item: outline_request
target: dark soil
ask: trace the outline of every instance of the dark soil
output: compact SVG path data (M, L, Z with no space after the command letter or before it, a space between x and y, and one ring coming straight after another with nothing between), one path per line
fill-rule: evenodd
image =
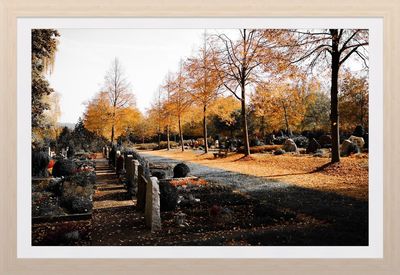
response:
M107 168L105 160L97 160L97 171L102 171L98 175L96 185L97 189L94 196L94 208L91 222L66 222L68 227L81 226L83 240L74 242L65 240L65 234L57 228L66 225L50 224L34 225L33 230L33 245L98 245L161 246L218 246L222 245L301 246L319 246L368 245L368 202L362 201L332 193L323 192L299 187L290 187L270 189L266 192L259 188L252 192L242 193L229 187L213 184L183 188L178 188L181 202L175 211L161 212L162 231L151 233L145 226L143 214L136 209L135 201L130 198L123 186L112 172ZM179 221L177 216L184 216ZM46 231L42 228L52 229Z

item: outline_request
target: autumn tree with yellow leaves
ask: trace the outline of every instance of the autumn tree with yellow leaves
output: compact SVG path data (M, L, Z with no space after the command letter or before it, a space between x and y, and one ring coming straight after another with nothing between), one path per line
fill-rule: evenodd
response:
M356 125L360 125L364 127L364 128L368 128L369 106L368 100L369 94L369 87L368 80L366 76L361 76L354 74L347 70L342 75L342 79L339 83L339 109L341 116L341 129L348 131L353 131Z
M270 36L274 35L280 30L269 30L266 35L265 30L251 29L239 29L239 39L233 39L225 34L219 34L213 44L213 52L219 57L220 63L215 65L216 68L220 73L225 89L231 92L241 103L241 116L243 136L244 150L245 157L250 155L250 150L248 130L247 111L247 98L250 87L256 83L262 76L266 76L266 72L273 68L277 59L277 52L272 49L276 43L274 40L269 40Z
M312 103L315 99L315 92L316 84L314 83L310 84L299 80L297 83L283 82L270 82L257 86L256 91L252 96L251 100L255 108L255 112L256 116L260 117L262 122L262 129L265 131L267 120L270 130L278 130L284 128L287 134L291 134L293 130L297 130L304 118L308 105Z
M188 59L186 66L188 85L191 95L196 103L199 104L202 109L204 148L205 153L208 153L207 130L207 113L209 105L217 98L219 89L223 85L217 69L215 69L215 65L217 62L216 57L211 49L207 47L207 37L205 32L204 35L204 41L203 46L199 50L199 54L196 56Z
M104 80L104 90L107 94L111 107L110 122L111 120L111 143L113 143L115 137L116 125L119 120L123 119L126 114L128 108L132 107L135 103L134 96L131 91L130 83L126 79L123 68L118 58L115 58L111 64L109 69L106 74Z
M138 124L142 116L135 106L128 106L115 109L110 100L108 92L98 92L86 105L86 109L84 115L84 124L86 129L98 135L106 138L111 141L114 138L127 134L134 129L136 124ZM115 135L110 137L110 132Z
M179 70L174 77L168 85L171 87L171 92L168 101L166 102L166 106L172 116L176 117L178 124L178 128L181 146L181 150L184 151L184 143L182 127L182 121L185 114L187 112L193 101L189 95L187 88L187 84L183 69L183 65L182 63Z

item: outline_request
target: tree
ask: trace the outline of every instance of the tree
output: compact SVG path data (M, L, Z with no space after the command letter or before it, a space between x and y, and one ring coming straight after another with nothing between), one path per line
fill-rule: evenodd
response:
M339 71L343 64L353 55L361 59L367 68L368 52L366 48L368 44L368 30L356 29L328 29L330 30L302 31L289 31L291 37L290 41L284 45L290 47L292 58L292 62L308 62L309 67L314 67L320 59L324 59L328 64L331 70L331 111L330 118L332 141L332 154L331 163L340 162L339 141L339 116L338 93L338 89ZM331 57L329 61L328 56Z
M114 141L115 133L115 127L117 120L119 112L126 107L134 105L134 97L131 92L130 83L125 79L124 71L118 58L115 58L105 76L104 90L107 92L111 106L111 143L115 142Z
M47 109L43 111L40 121L40 127L33 127L32 130L34 134L44 140L48 140L55 141L61 129L58 125L58 121L60 117L61 113L59 102L60 96L56 91L48 95L43 95L41 100L47 107Z
M173 87L173 76L171 72L168 72L168 73L165 79L165 83L161 88L166 94L165 98L162 101L162 107L161 109L163 116L166 120L166 126L167 146L167 150L170 150L170 142L171 122L171 107L170 100Z
M121 135L125 135L131 131L139 121L142 116L135 106L130 106L120 107L117 109L114 108L109 99L109 92L99 92L87 103L83 121L85 128L99 136L102 136L111 141L110 131L114 134L113 138L119 137Z
M160 146L162 130L166 124L166 120L165 113L163 109L162 93L162 89L161 86L151 106L147 111L147 120L151 122L149 126L154 129L154 133L158 134L157 135L157 141L159 146Z
M110 130L112 109L110 103L107 92L99 92L88 102L86 103L86 107L83 118L84 124L87 129L91 131L100 136L104 136L108 139L110 138L109 133Z
M315 83L307 83L304 78L297 74L295 74L296 80L289 78L285 80L273 81L261 83L257 86L256 90L251 99L255 110L255 115L261 117L262 121L262 128L266 127L265 123L267 119L270 127L275 130L280 130L284 124L287 134L290 135L294 129L296 129L304 119L307 107L314 99L314 95Z
M329 131L330 123L329 114L330 116L330 99L326 92L318 91L315 94L315 99L311 103L307 105L305 114L304 119L302 122L302 128L306 130L310 130L317 131L315 130Z
M184 143L182 127L182 120L185 113L188 109L192 103L191 99L188 95L186 87L186 80L183 73L182 63L179 70L176 74L172 82L167 84L172 86L171 94L167 103L168 109L173 111L174 115L178 118L178 127L180 139L181 147L182 151L184 151Z
M61 132L57 139L57 144L58 150L61 150L62 148L66 148L71 146L72 136L71 130L67 127L64 127Z
M59 34L57 30L51 29L32 29L32 42L31 69L32 80L31 84L32 90L31 104L32 124L32 130L45 128L42 123L44 118L43 115L44 111L49 109L50 105L44 100L44 96L48 96L54 92L45 77L45 74L52 71L55 58L55 54L57 50L58 40Z
M207 48L207 40L206 33L204 33L204 44L200 51L199 56L188 59L187 67L186 68L188 76L190 91L195 101L199 103L203 110L203 127L204 149L205 153L208 153L207 130L207 113L209 105L218 95L218 90L222 84L218 72L212 64L216 62L212 50Z
M218 35L218 41L223 44L220 51L217 47L214 47L214 53L219 57L220 63L214 66L220 71L220 75L223 80L224 87L234 95L241 102L241 113L245 156L250 155L250 150L248 132L248 127L246 105L246 87L254 82L259 74L260 74L261 64L269 63L267 57L270 57L270 50L268 41L261 31L253 29L241 29L240 32L240 38L235 41L224 34Z
M366 76L358 76L353 74L348 70L343 73L342 81L340 81L339 104L339 108L341 115L342 126L341 128L347 131L352 131L358 124L366 128L368 127L368 100L369 92L368 81Z

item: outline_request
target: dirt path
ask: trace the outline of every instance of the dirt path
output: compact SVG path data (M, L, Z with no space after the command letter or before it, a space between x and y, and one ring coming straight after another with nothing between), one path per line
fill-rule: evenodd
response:
M118 179L114 171L109 168L107 160L103 159L96 159L96 172L97 176L95 188L95 193L93 198L92 233L92 245L96 246L107 245L129 245L136 241L138 235L136 231L144 229L144 220L135 208L135 203L128 195L125 189Z

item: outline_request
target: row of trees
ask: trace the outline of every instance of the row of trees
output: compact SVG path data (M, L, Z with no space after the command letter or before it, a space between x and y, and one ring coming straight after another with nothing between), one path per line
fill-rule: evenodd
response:
M279 125L281 120L278 114L282 114L286 130L290 132L290 126L304 122L306 113L314 106L314 115L324 97L319 94L320 84L309 72L316 68L320 72L325 71L327 65L330 70L330 130L332 137L332 162L339 161L339 69L352 55L356 55L367 65L368 53L366 47L368 43L368 30L358 30L333 29L325 30L268 30L244 29L239 31L239 37L234 39L224 34L216 34L204 39L204 46L199 49L199 54L182 62L179 70L173 75L169 74L163 87L167 95L162 102L157 104L159 109L164 106L163 118L167 118L167 128L169 128L171 114L177 116L181 140L183 140L181 125L182 115L192 102L203 108L203 133L205 144L207 144L207 106L222 92L230 92L241 104L241 122L245 156L250 154L247 107L253 105L258 116L263 120L262 124L264 129L266 119L271 124ZM368 90L366 77L356 84L347 70L346 81L342 86L346 92L342 99L350 98L352 94L357 94L359 99L344 103L345 109L354 112L354 108L349 108L353 103L360 107L360 123L365 122ZM248 91L254 90L250 105L247 99Z
M288 132L301 129L329 129L333 138L332 151L332 162L339 162L339 109L344 119L343 129L353 127L354 123L366 126L368 119L368 82L366 77L352 74L349 70L338 71L351 56L356 56L367 66L368 53L366 47L368 43L368 32L364 30L337 29L323 30L272 30L242 29L235 38L222 34L204 35L204 42L195 55L180 61L179 70L167 74L152 105L144 117L136 108L129 84L124 77L120 62L116 59L106 75L104 89L88 103L84 121L88 129L113 141L116 136L128 135L133 132L144 138L165 135L169 146L170 134L178 131L181 145L183 150L184 131L188 132L199 126L200 118L205 149L207 153L208 124L211 120L214 128L218 125L218 120L237 125L239 118L245 155L250 155L249 132L249 116L251 116L252 131L254 135L254 120L258 120L258 134L264 137L267 131L284 129ZM325 78L312 76L313 69L319 73L329 71L331 75ZM322 88L324 85L330 87L330 95L325 94Z

